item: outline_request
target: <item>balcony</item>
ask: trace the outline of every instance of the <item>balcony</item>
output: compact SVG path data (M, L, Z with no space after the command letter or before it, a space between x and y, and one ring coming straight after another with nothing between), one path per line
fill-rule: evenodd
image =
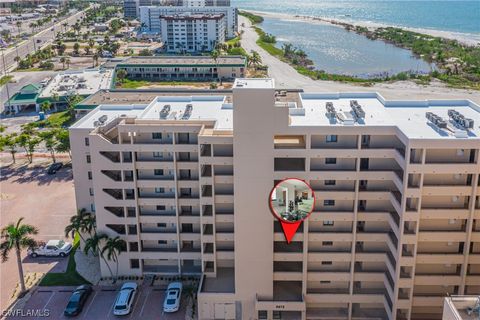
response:
M305 149L306 145L305 141L305 137L302 135L284 135L280 136L275 136L274 139L274 148L277 149Z
M138 162L172 162L173 160L173 156L171 155L161 155L155 156L153 152L149 153L145 152L140 152L142 153L136 152L138 153L135 153L137 163Z
M143 247L142 250L142 252L177 252L177 248L175 247Z
M114 181L118 182L122 181L121 171L119 170L101 170L101 173L108 177Z
M141 180L150 181L172 181L174 180L174 176L172 175L162 175L144 174L139 174L137 179L141 181Z
M167 234L175 234L177 233L176 229L172 228L167 228L151 227L147 227L141 226L140 231L142 233L148 233Z
M140 209L140 216L160 216L158 217L165 216L176 216L176 212L173 210L163 210L159 211L153 210Z
M144 264L143 268L143 272L146 273L150 273L169 274L179 274L178 266L172 265L146 265Z
M123 194L122 189L103 189L104 192L108 194L112 197L117 200L123 200Z
M122 207L107 207L109 206L103 208L116 216L120 218L125 217L124 208Z
M142 199L175 199L175 194L171 193L168 194L164 193L152 193L140 192L139 194L139 198Z
M119 163L120 161L120 152L113 152L101 151L100 154L111 161L115 163Z

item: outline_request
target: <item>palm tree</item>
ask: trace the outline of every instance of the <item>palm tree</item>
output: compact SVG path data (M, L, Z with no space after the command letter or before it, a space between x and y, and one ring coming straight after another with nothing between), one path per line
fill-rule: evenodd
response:
M214 49L211 53L211 57L214 61L216 66L217 73L217 77L219 78L218 67L218 59L220 55L219 51L215 50Z
M32 21L29 25L29 28L31 28L32 32L33 35L36 26L37 25L33 22Z
M253 50L251 51L252 55L249 58L251 64L255 66L259 65L261 62L262 61L260 56L258 52Z
M15 250L20 281L21 289L20 295L22 296L26 291L23 269L21 258L21 253L22 249L31 248L36 246L36 241L29 236L38 234L38 229L32 225L22 224L23 218L19 218L16 224L11 223L1 230L1 237L2 241L0 245L0 250L3 263L8 260L9 254L12 249Z
M69 57L66 57L65 60L66 65L67 63L67 68L71 67L70 66L71 61Z
M20 29L22 25L22 21L17 21L16 24L18 31L19 36L21 32L21 29Z
M68 22L65 22L62 24L64 28L64 32L68 31L67 30L68 25L69 27Z
M95 52L93 56L93 67L96 67L98 63L99 57L99 53L97 52Z
M63 65L63 69L65 69L65 65L67 57L66 59L66 57L62 57L61 56L60 61Z
M118 236L114 238L106 238L106 241L104 246L101 251L102 254L106 254L108 260L113 261L116 263L116 271L115 275L113 279L113 283L117 282L118 273L118 269L119 263L118 258L121 253L124 249L126 244L124 240L120 239Z
M114 275L112 270L105 257L102 250L100 250L100 244L109 237L105 234L100 234L94 233L93 235L85 240L84 251L84 252L87 256L90 251L94 256L100 256L100 257L104 262L107 267L112 278L112 280L114 279Z
M70 235L73 239L76 232L84 243L85 241L84 234L87 233L91 235L93 228L91 224L92 215L89 211L88 213L85 208L79 209L76 215L70 218L70 223L65 228L65 236L67 237Z
M45 113L47 113L50 109L52 105L50 101L46 100L48 101L41 102L43 103L40 106L40 110L44 112Z

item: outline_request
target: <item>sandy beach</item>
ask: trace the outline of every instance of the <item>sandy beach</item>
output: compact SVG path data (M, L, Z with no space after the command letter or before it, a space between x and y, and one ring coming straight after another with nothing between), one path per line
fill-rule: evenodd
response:
M332 19L323 17L319 17L302 15L294 15L250 10L246 10L248 11L264 17L267 17L285 20L301 21L316 24L325 24L337 26L343 28L341 25L335 23L345 23L365 27L371 30L381 27L388 27L388 25L370 22L353 21L345 19ZM464 44L471 46L475 46L480 45L480 34L475 34L454 32L421 28L400 27L400 28L414 32L422 33L436 37L443 37L441 38L456 40Z

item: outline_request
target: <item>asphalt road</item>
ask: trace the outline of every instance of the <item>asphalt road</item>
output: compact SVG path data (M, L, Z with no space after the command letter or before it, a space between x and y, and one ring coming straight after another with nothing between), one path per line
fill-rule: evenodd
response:
M368 86L355 85L339 82L314 80L298 73L294 68L274 57L260 47L256 42L258 36L248 19L239 15L239 29L244 31L241 42L245 50L250 53L253 50L257 51L261 56L263 64L269 67L268 72L270 77L275 78L275 86L278 88L301 88L308 92L378 92L387 99L397 100L424 99L469 99L480 104L480 92L473 90L452 89L447 87L441 83L433 83L427 86L417 85L411 81L390 83L384 83ZM241 27L243 23L246 27Z
M74 14L65 19L58 22L53 26L48 27L21 43L15 47L6 50L2 50L0 60L0 75L4 75L6 69L8 71L16 67L17 64L14 60L17 55L23 59L28 53L31 53L53 42L57 33L65 31L62 24L66 22L71 26L83 16L84 11L81 11Z

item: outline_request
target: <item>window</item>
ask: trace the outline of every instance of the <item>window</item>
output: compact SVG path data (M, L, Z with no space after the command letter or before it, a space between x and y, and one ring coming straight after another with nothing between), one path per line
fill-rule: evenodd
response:
M87 136L85 139L85 146L89 146L89 139Z
M95 204L92 203L91 206L91 211L94 212L95 212Z
M161 158L162 157L162 153L160 152L153 152L153 157L157 158Z
M130 265L131 269L139 269L139 259L130 259Z
M86 161L87 163L91 163L91 156L90 155L86 155Z
M337 161L336 158L325 158L325 164L336 164Z
M129 251L132 252L138 252L138 242L129 242Z
M325 180L324 183L324 185L336 185L336 180Z
M259 310L258 313L258 319L261 320L268 319L268 314L267 310Z
M155 133L152 133L152 139L162 139L162 133L157 132L153 132Z
M158 244L161 245L166 245L167 243L167 241L165 240L158 240Z
M331 261L322 261L322 265L331 265L334 263Z
M164 193L164 191L165 193L164 188L155 188L155 193Z
M160 228L166 228L167 224L166 226L166 223L157 223L157 227Z
M330 284L331 282L332 281L325 280L321 280L320 283L323 284Z
M93 196L94 194L93 188L89 188L89 192L90 196Z
M333 242L331 241L323 241L322 244L324 246L332 246L333 244Z
M329 143L337 142L338 137L336 136L338 135L327 135L326 138L326 142Z
M162 169L154 169L154 175L164 175L164 170Z
M323 226L334 226L334 221L326 220L327 221L323 221Z
M88 180L92 180L92 172L90 171L87 172Z
M131 235L136 235L137 233L137 225L128 225L128 234Z
M157 205L156 208L156 210L161 211L167 210L165 209L167 208L163 205Z
M335 200L324 200L324 206L334 206L335 204Z

